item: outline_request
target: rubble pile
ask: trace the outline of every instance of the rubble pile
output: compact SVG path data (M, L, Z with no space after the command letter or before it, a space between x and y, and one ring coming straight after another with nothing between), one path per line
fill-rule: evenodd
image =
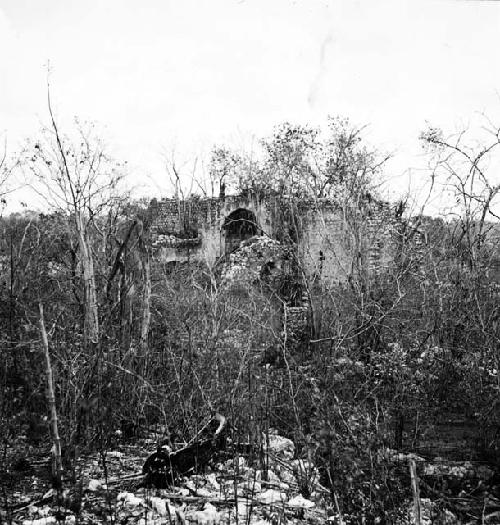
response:
M237 250L230 254L228 259L224 264L221 271L221 282L223 286L230 287L236 284L243 285L250 285L260 280L271 281L278 278L286 271L285 262L287 259L287 250L277 241L266 236L256 236L242 242Z
M111 477L107 479L102 477L103 472L97 460L92 462L93 467L85 473L81 508L77 514L68 508L63 513L53 505L28 505L13 523L27 525L43 525L56 522L70 524L77 522L87 524L108 521L111 510L116 522L156 525L172 524L193 524L206 525L242 523L253 525L269 525L277 523L297 524L301 523L320 524L327 523L329 518L325 502L328 492L319 483L319 475L316 468L304 459L297 459L294 444L291 440L272 432L262 439L266 443L264 456L253 464L240 454L206 468L204 473L193 474L176 480L174 485L161 489L142 486L138 476L127 476L128 482L119 476L111 476L128 461L127 455L114 450L109 456L107 468ZM308 497L301 494L300 490L305 484L313 489Z

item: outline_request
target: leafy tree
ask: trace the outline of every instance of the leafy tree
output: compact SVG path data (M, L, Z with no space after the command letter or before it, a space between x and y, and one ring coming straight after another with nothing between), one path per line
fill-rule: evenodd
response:
M237 154L226 148L215 148L212 153L210 168L211 178L229 185L236 191L250 191L302 198L332 198L343 203L358 203L368 193L375 193L377 180L388 157L367 146L363 139L364 128L354 126L347 119L329 118L326 131L309 126L284 123L277 127L271 137L261 141L261 151L256 154L248 155Z

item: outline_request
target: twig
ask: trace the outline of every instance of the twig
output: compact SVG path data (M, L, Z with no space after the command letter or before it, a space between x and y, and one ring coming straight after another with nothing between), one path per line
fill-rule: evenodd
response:
M418 483L418 479L416 473L416 465L414 460L410 458L409 461L409 465L411 480L411 485L414 503L415 525L421 525L421 505L419 491Z
M43 350L45 361L45 368L47 383L47 400L50 412L50 431L53 444L52 453L53 460L52 471L54 478L54 485L57 490L59 497L62 486L62 471L61 448L61 442L58 430L58 421L54 388L53 377L49 350L48 339L44 321L44 316L43 305L39 301L39 328L41 336Z

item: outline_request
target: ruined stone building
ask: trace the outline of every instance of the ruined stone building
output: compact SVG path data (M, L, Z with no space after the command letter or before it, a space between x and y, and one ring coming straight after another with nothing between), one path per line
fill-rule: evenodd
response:
M215 198L190 198L186 200L171 199L153 200L149 207L152 243L157 257L165 262L200 261L212 266L239 247L242 242L257 235L269 237L293 246L305 275L320 282L342 282L361 269L375 274L393 262L399 222L394 207L388 204L370 199L363 204L363 211L343 209L330 199L290 200L280 195L266 195L247 194Z

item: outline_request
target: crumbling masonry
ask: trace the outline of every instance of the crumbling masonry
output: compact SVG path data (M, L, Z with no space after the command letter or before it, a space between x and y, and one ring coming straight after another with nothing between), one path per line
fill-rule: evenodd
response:
M400 222L393 207L389 204L373 200L366 200L363 204L363 212L343 209L330 199L290 200L278 195L264 196L248 194L217 198L191 198L187 200L165 199L158 201L154 199L149 206L152 244L158 258L165 262L199 261L211 266L239 247L241 242L256 235L263 235L292 244L306 276L319 282L327 283L344 282L356 271L377 273L391 265L394 259Z
M265 269L270 274L281 271L292 288L305 277L309 283L321 286L345 282L356 274L375 275L390 267L395 260L401 223L393 206L367 198L363 203L363 209L345 209L329 199L293 200L281 196L248 194L216 198L191 198L187 200L168 199L152 201L149 209L151 238L156 260L174 264L184 262L203 263L213 268L218 265L222 272L222 285L226 286L228 280L236 291L240 279L253 280L257 275L266 280ZM295 296L286 293L282 297L281 324L287 345L292 346L308 334L311 321L310 300L300 285L295 290ZM294 265L285 255L292 250Z

